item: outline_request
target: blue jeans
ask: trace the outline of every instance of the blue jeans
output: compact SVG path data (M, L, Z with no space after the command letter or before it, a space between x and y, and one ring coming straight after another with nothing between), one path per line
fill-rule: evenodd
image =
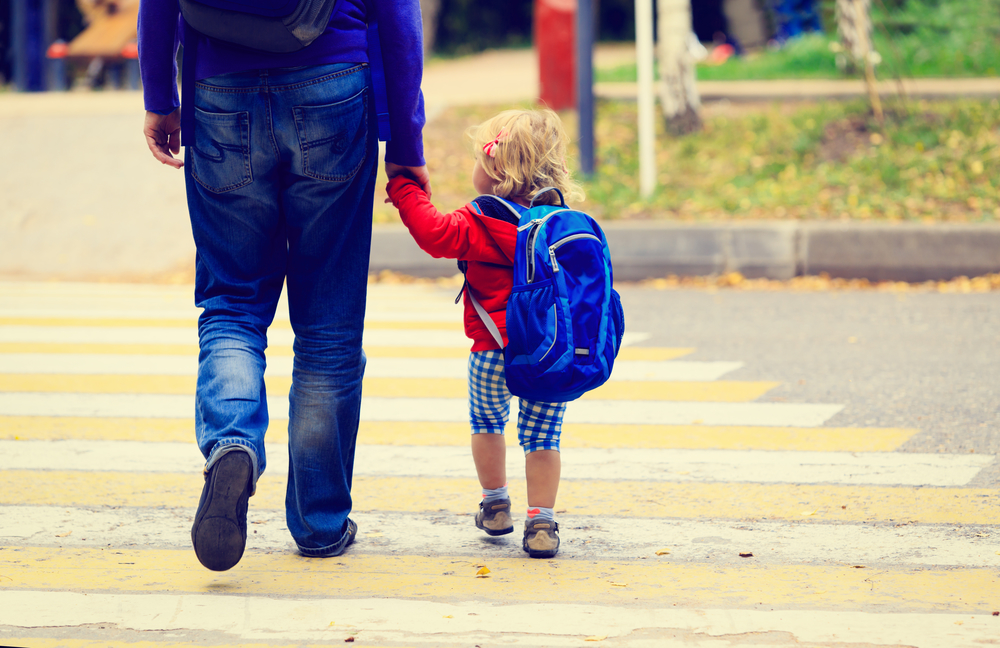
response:
M268 423L264 377L267 330L272 322L283 284L287 285L290 320L295 334L292 386L289 396L289 470L286 500L287 525L302 554L314 556L337 555L345 547L365 359L362 342L377 156L376 133L367 65L340 64L226 74L199 81L195 89L196 129L186 153L185 172L188 204L197 251L195 301L203 311L199 320L200 351L196 403L196 437L209 469L226 451L248 450L254 465L253 489L266 464L264 437Z

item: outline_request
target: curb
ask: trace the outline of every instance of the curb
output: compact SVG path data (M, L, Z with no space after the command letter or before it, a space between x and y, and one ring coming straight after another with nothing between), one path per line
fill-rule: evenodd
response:
M761 222L712 225L643 222L643 223L602 223L613 256L616 280L631 281L675 275L686 276L716 275L737 271L749 278L789 279L796 276L826 274L838 278L917 282L977 276L1000 271L1000 225L824 224L793 222ZM458 273L454 259L434 259L419 249L402 226L384 225L374 229L370 267L372 272L388 270L419 277L445 277Z
M861 80L765 80L743 81L697 81L697 88L700 99L704 102L726 100L737 102L747 101L816 100L840 100L868 96L867 85ZM984 99L1000 97L1000 78L973 78L968 79L918 79L884 80L877 83L877 90L881 96L897 96L901 90L910 99L972 98ZM638 94L638 84L633 82L600 82L595 84L595 95L606 99L635 100Z

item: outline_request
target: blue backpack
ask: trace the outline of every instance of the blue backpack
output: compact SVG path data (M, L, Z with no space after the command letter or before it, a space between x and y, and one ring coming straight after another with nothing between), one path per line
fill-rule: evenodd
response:
M545 402L568 402L603 384L609 379L622 339L625 323L619 295L613 288L613 276L610 252L603 232L595 220L587 214L568 208L559 190L551 187L539 191L527 210L494 196L480 196L475 202L484 214L517 223L518 233L515 253L513 289L505 309L508 344L504 349L504 364L507 387L512 394L524 399ZM480 317L502 348L502 338L495 324L470 291L470 298ZM538 196L553 190L559 195L560 205L535 205Z

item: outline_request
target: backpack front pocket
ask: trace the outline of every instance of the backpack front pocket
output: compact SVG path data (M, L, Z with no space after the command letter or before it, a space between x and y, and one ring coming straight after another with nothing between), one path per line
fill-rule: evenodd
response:
M551 279L511 293L509 300L506 323L508 338L508 344L505 354L508 364L540 363L552 349L557 339L559 322L559 316L557 302L557 291Z

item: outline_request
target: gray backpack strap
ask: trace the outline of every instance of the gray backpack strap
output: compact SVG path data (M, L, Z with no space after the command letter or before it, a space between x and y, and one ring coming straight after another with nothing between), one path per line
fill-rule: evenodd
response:
M504 348L503 340L498 328L495 323L483 307L474 296L470 288L467 293L481 319L496 341L499 347L502 349Z

